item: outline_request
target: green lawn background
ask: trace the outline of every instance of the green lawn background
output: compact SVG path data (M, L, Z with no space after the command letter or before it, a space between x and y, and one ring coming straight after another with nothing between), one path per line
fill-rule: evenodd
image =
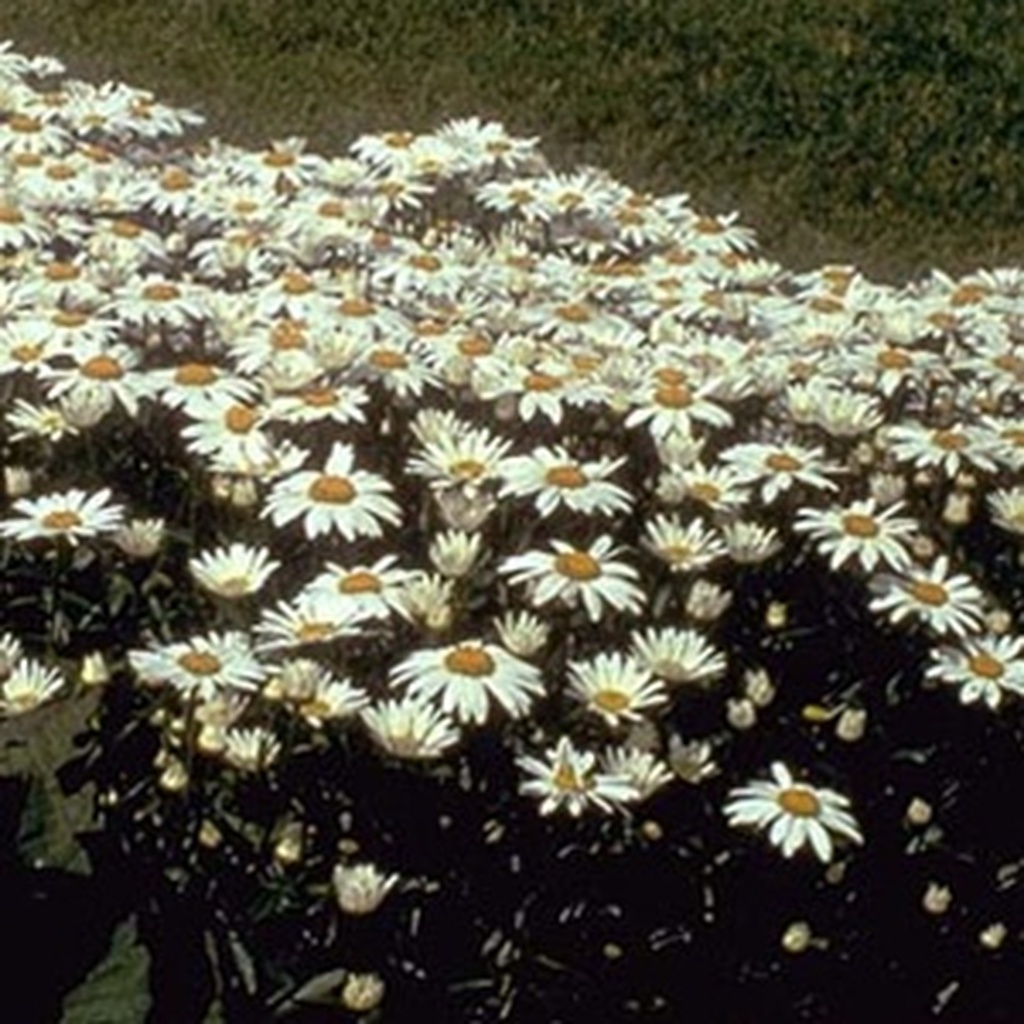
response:
M277 0L0 0L0 38L11 38L20 51L58 55L76 75L95 81L111 78L152 89L166 101L197 107L210 119L209 131L248 146L299 133L324 152L339 152L360 133L398 128L431 129L450 116L479 115L503 120L515 133L540 136L544 150L561 168L584 162L604 167L635 188L690 193L696 203L717 213L737 209L775 259L801 269L833 261L856 262L877 277L897 281L937 266L952 272L1024 262L1024 7L1018 0Z

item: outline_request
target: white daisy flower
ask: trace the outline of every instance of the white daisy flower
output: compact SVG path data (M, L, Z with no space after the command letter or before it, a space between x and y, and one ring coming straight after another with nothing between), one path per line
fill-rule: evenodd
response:
M250 728L229 728L223 733L224 744L221 755L228 764L238 770L251 773L256 773L269 767L281 756L282 745L273 732L263 727L258 726Z
M636 614L645 602L644 591L633 582L640 577L634 568L614 560L619 551L609 535L602 535L589 548L583 549L559 540L550 541L555 553L536 551L510 557L501 564L500 571L509 576L512 584L530 583L531 602L539 606L558 599L571 606L581 601L591 621L598 622L607 608Z
M727 547L730 559L742 565L755 564L768 560L783 548L783 542L775 528L763 526L756 522L743 520L738 520L724 524L721 533Z
M142 682L148 685L170 685L187 697L195 694L200 700L211 701L225 691L255 691L268 674L267 667L258 660L246 635L240 632L212 632L202 636L195 636L185 641L153 646L146 650L128 651L129 664Z
M655 676L670 684L695 683L708 684L723 675L727 667L726 657L697 630L675 627L649 627L642 632L631 633L632 646L636 659Z
M340 638L358 634L366 616L358 607L335 601L327 594L303 592L291 601L281 601L272 609L264 609L254 628L258 650L268 652L315 644L329 643Z
M41 538L65 538L73 546L81 539L112 533L122 523L123 507L110 502L111 492L107 488L91 494L76 488L61 493L54 493L34 499L22 498L14 502L12 509L22 517L0 521L0 535L19 541L28 541Z
M644 801L675 778L673 771L666 763L651 752L628 746L608 747L603 753L600 760L600 766L605 773L628 780L637 792L636 801Z
M807 448L792 444L766 444L753 442L734 445L721 452L721 460L735 468L743 481L760 484L761 499L769 505L797 482L818 490L837 490L837 485L827 474L839 472L839 468L826 461L822 448Z
M569 692L583 703L586 708L601 717L609 727L615 728L626 722L639 721L647 710L660 707L667 703L668 695L661 680L654 677L648 669L631 657L620 652L601 653L584 661L573 661L568 664Z
M772 781L756 780L730 791L724 810L731 826L738 827L752 826L760 831L770 827L768 840L788 858L809 843L819 860L824 863L831 861L834 851L834 835L860 845L864 840L856 821L848 810L849 802L846 797L831 790L796 782L787 766L780 761L771 765Z
M464 641L454 645L413 652L391 669L389 675L392 685L407 686L412 697L426 701L439 697L442 709L460 722L481 724L486 721L492 701L497 701L511 717L520 717L529 711L534 699L545 693L539 668L517 658L499 646L475 641Z
M321 573L305 586L300 595L323 601L328 605L335 602L343 609L346 618L354 620L389 619L394 612L404 612L404 589L418 574L397 565L398 558L394 555L385 555L371 563L344 566L334 562L328 562Z
M964 705L982 700L993 710L998 709L1007 691L1024 697L1024 636L995 636L986 634L965 639L960 646L943 646L930 652L933 663L926 671L926 676L947 684L959 686L959 698Z
M335 678L330 673L325 671L316 678L312 691L299 702L297 708L299 715L315 728L321 728L325 720L340 720L356 714L369 706L370 700L368 695L346 678Z
M57 668L49 668L32 659L20 657L9 664L6 677L0 685L0 714L12 717L30 712L55 698L66 682Z
M529 658L539 653L547 643L550 636L550 627L538 617L527 611L506 611L492 620L496 631L503 646L517 656L523 658Z
M633 502L630 493L606 479L627 460L606 458L582 462L574 458L562 447L538 447L527 456L510 457L504 460L501 470L504 481L499 496L534 497L535 504L542 517L548 517L561 507L588 515L628 512Z
M517 758L517 764L528 777L520 785L519 790L522 794L540 799L539 813L547 815L564 808L572 817L578 817L591 806L608 814L639 798L638 789L629 778L600 770L596 755L591 751L579 751L569 737L563 735L555 746L544 751L543 759L526 754Z
M919 469L939 467L948 478L952 479L964 468L972 467L989 472L996 472L998 468L996 457L999 446L998 440L986 432L970 426L958 428L930 428L918 423L905 423L886 427L882 435L894 458L901 462L909 462Z
M380 537L383 533L381 521L397 526L401 520L400 508L389 496L393 489L385 479L376 474L354 468L355 448L336 441L322 471L301 471L287 475L276 482L266 500L262 516L271 519L276 526L282 526L301 518L306 536L310 539L336 531L349 541L362 537Z
M919 532L919 526L915 520L897 515L904 507L900 502L879 512L875 498L868 498L844 507L832 507L828 509L800 509L794 530L808 534L816 540L819 551L829 557L829 567L835 571L852 559L870 573L880 565L900 572L910 567L911 557L908 547L910 539Z
M1017 485L1012 487L995 490L988 495L987 502L992 515L993 522L1006 531L1024 537L1024 486Z
M912 615L938 634L953 633L960 636L979 630L983 619L984 595L980 588L965 574L950 575L948 555L939 555L929 568L913 570L900 578L884 575L876 578L871 585L880 593L869 602L872 611L886 613L892 622L898 624Z
M202 587L217 596L233 599L257 593L281 563L270 558L269 548L249 546L243 543L233 543L228 546L205 552L189 560L189 568L193 576Z
M433 760L447 753L460 739L459 730L452 720L439 708L421 699L407 696L400 699L378 701L361 713L361 718L375 741L388 753L396 757L413 760Z
M642 543L666 565L672 573L700 571L727 553L727 548L713 530L706 529L701 519L693 519L684 526L679 516L659 514L646 523Z

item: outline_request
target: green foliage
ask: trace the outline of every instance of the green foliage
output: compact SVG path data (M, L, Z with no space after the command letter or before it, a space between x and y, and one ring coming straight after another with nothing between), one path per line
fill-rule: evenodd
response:
M1024 163L1024 27L1013 6L989 0L900 4L885 0L774 0L595 0L585 3L562 0L381 0L310 0L302 5L264 0L120 0L7 0L4 29L20 47L55 53L82 75L116 77L152 88L169 100L199 106L217 130L247 145L290 134L309 135L320 148L338 151L360 132L400 127L427 129L449 116L477 114L501 118L516 133L539 134L557 160L600 164L633 186L691 192L701 206L739 208L776 259L802 268L828 260L854 260L882 276L901 276L937 265L953 270L1021 260Z
M27 783L27 795L18 833L18 851L25 864L79 873L89 873L89 859L78 837L97 828L94 785L71 789L62 783L63 771L77 752L75 741L87 728L88 721L97 710L99 695L96 690L50 704L27 715L0 722L0 778L11 776L20 778Z
M93 968L85 980L65 997L62 1010L61 1024L110 1024L113 1020L123 1024L144 1024L152 1004L149 992L149 975L150 957L144 945L139 942L135 917L130 917L118 925L113 934L110 947L105 958Z

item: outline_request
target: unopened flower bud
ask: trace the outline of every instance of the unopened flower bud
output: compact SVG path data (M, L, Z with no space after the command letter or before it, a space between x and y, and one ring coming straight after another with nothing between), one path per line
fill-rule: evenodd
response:
M867 722L867 710L860 708L845 708L837 720L835 730L836 736L842 741L850 743L859 741L864 736Z
M373 1010L379 1006L383 999L385 991L385 984L379 975L371 973L351 973L347 977L343 986L341 996L341 1002L344 1008L353 1012L363 1013Z
M944 914L949 909L953 898L951 888L930 881L922 900L922 906L925 911L936 916Z
M927 825L931 822L933 815L933 810L930 804L918 797L914 797L909 803L905 813L905 820L908 825L916 827L923 827Z
M111 677L109 668L104 657L101 652L90 652L83 657L79 675L81 682L86 686L98 686L103 685L109 681Z
M757 719L757 709L754 703L749 699L745 697L737 699L728 699L727 704L727 720L730 726L738 731L746 731L756 725Z
M374 864L365 863L352 865L339 864L335 867L332 878L335 895L340 909L345 913L353 915L365 915L375 911L398 882L399 876L395 874L387 875L381 872Z
M771 704L776 694L776 688L767 671L761 668L747 670L743 676L743 695L758 708L764 708Z

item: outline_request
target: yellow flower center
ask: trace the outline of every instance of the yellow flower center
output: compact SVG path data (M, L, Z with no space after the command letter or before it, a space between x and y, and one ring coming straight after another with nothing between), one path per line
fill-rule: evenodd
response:
M74 529L82 524L82 519L77 513L71 510L56 510L46 514L42 519L41 522L45 529L64 531Z
M446 669L457 674L475 677L481 677L493 675L496 666L493 658L481 647L466 645L459 645L444 656L444 665Z
M337 584L337 589L340 593L350 595L381 592L383 588L381 580L372 572L365 570L357 570L343 577Z
M304 347L306 342L306 325L304 321L300 321L288 319L284 319L275 323L270 332L270 340L272 348L278 351L300 349Z
M301 624L296 631L296 638L303 643L314 643L330 639L334 635L335 627L331 622L317 622L309 621Z
M84 377L99 380L115 380L124 376L124 369L116 359L107 355L99 355L86 360L80 367L80 371Z
M41 344L25 343L13 347L10 351L11 356L18 362L26 363L30 363L39 359L43 353L44 348Z
M565 464L552 467L545 472L545 482L554 487L569 489L574 489L586 486L589 481L586 475L576 464Z
M12 131L29 134L41 131L42 125L40 119L24 115L16 115L10 117L7 122L8 126Z
M597 692L591 697L592 703L599 709L614 714L622 712L630 706L631 700L628 694L620 690L610 689L605 689Z
M803 464L800 460L786 453L780 452L773 452L766 457L765 462L766 467L776 472L787 473L794 473L802 468Z
M472 480L478 478L486 472L486 466L481 462L471 458L467 458L452 463L449 467L449 473L454 477L461 480Z
M46 168L46 174L51 180L58 181L64 181L73 179L77 176L77 172L74 167L65 163L55 163Z
M688 489L690 496L696 500L709 504L713 504L720 499L722 492L720 488L714 484L709 482L702 481L691 484Z
M303 403L308 406L314 408L328 408L336 405L338 401L338 397L335 391L330 388L319 388L305 391L301 393L300 397Z
M339 200L326 200L319 205L316 212L321 216L329 218L344 218L346 211L346 207L344 203Z
M307 276L299 272L294 271L290 271L283 274L281 280L282 291L289 295L301 295L309 292L315 290L315 285Z
M394 149L406 149L410 147L415 140L415 134L408 131L401 131L387 133L382 136L382 140L387 147Z
M387 371L405 369L409 364L407 357L401 352L396 350L383 348L374 350L370 355L368 361L374 368Z
M155 282L146 285L142 291L142 296L146 301L161 302L174 300L180 298L181 293L179 288L173 284L165 282Z
M794 787L782 790L777 797L778 804L786 813L798 817L816 817L820 813L821 807L820 801L814 793L807 789Z
M842 524L844 532L852 536L862 538L870 538L875 537L880 533L879 528L874 518L869 515L853 513L842 516Z
M194 651L188 651L177 658L178 665L191 674L199 676L210 676L221 670L222 664L220 660L210 652Z
M0 203L0 223L13 224L18 224L23 222L24 218L21 212L15 207L6 203Z
M911 596L920 603L935 607L939 607L947 603L949 599L949 595L945 587L940 584L929 581L916 581L908 585L907 589Z
M478 335L471 335L460 340L457 346L460 354L469 358L484 356L490 354L493 350L493 344L485 337Z
M968 444L968 439L961 433L950 430L937 430L932 435L932 440L936 446L946 451L959 451L964 449Z
M809 305L814 311L826 314L832 314L842 312L845 308L843 302L835 298L827 296L816 296L810 300Z
M888 347L878 353L876 359L878 365L885 369L901 370L912 366L912 359L904 352Z
M441 270L443 266L442 260L430 254L415 254L409 258L408 263L416 269L427 272L435 272Z
M1002 677L1005 671L1003 663L996 658L984 652L980 652L968 657L968 668L976 675L985 679L993 680Z
M45 267L45 275L49 281L59 282L77 279L80 275L80 269L73 264L62 261L54 261Z
M326 474L319 477L311 484L307 493L311 500L322 503L342 505L347 504L355 499L357 492L349 478Z
M88 314L80 311L68 310L60 310L53 314L51 320L57 327L74 328L82 326L88 322L89 318Z
M181 191L189 188L192 184L192 180L189 174L180 168L170 168L160 177L160 186L166 191Z
M676 409L685 408L691 405L693 401L693 395L689 388L682 384L668 384L657 388L654 393L654 401L662 407Z
M175 383L186 386L200 386L210 384L218 378L215 370L211 365L195 362L188 362L177 367L174 374Z
M226 413L224 419L225 424L231 432L241 434L247 433L255 426L258 416L255 410L248 406L236 404L230 407Z
M541 372L535 372L527 375L524 380L524 386L527 390L532 391L546 392L557 390L561 384L560 378L552 375Z
M274 169L278 169L293 166L296 162L296 158L294 154L280 150L271 150L262 154L262 163L266 166Z
M580 303L572 303L559 306L555 310L555 314L561 319L570 323L585 323L591 320L591 314L588 308Z
M571 551L558 554L554 561L554 569L561 575L577 581L588 581L593 580L601 576L601 568L599 562L588 553L581 551Z
M987 288L979 284L963 284L956 289L952 294L949 301L952 306L959 306L976 304L982 301L989 293Z
M556 789L567 792L582 792L588 788L586 781L580 777L570 765L564 763L557 765L552 778L552 783Z

